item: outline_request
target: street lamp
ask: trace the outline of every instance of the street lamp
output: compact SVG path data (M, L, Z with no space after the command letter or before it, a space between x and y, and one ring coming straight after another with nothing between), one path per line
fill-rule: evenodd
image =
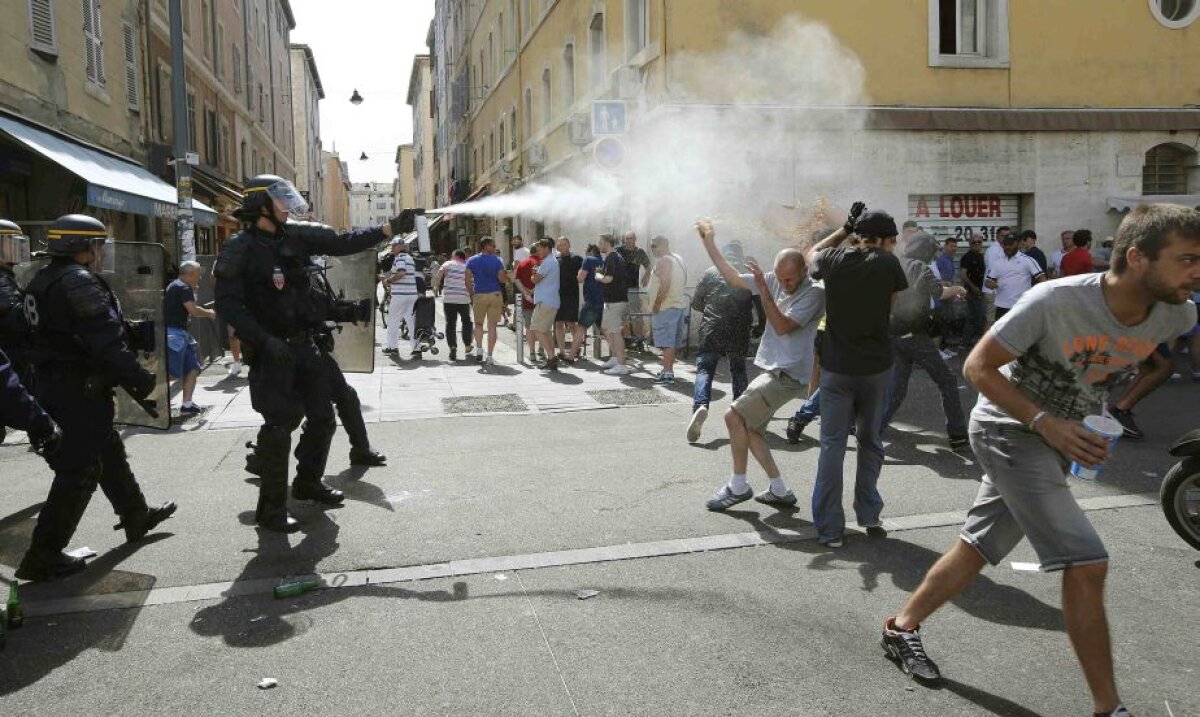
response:
M364 101L362 97L356 88L355 88L350 99L351 104L356 105L361 105Z
M361 155L359 159L362 161L366 161L369 159L367 153L366 155L365 150Z

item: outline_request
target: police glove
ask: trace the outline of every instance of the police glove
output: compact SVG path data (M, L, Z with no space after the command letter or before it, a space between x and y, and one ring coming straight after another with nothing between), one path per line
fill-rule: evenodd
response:
M262 353L267 364L279 367L290 367L293 362L292 354L285 341L273 336L267 338L263 346Z
M143 371L137 382L131 385L125 387L127 392L140 403L144 401L154 390L156 386L157 380L155 375L147 371Z
M849 215L843 228L847 234L852 234L855 230L857 221L864 211L866 207L865 202L857 201L852 204Z
M56 422L47 415L48 426L35 434L30 432L30 442L35 452L40 456L49 458L58 452L62 442L62 431Z
M415 216L424 214L425 210L421 207L416 209L405 209L397 216L391 219L389 223L393 236L396 236L413 231L415 226Z

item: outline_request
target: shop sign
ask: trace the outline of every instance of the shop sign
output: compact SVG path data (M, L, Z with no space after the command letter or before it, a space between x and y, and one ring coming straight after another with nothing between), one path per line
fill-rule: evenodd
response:
M1020 207L1019 194L922 194L909 196L908 218L916 222L926 231L940 239L953 238L963 242L973 233L982 236L987 243L994 242L998 228L1008 227L1017 232L1020 224Z

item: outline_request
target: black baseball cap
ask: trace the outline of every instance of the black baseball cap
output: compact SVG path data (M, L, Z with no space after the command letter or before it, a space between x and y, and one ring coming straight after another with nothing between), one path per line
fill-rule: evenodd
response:
M874 239L898 236L899 232L892 216L883 210L873 210L863 214L855 224L855 234L865 239Z

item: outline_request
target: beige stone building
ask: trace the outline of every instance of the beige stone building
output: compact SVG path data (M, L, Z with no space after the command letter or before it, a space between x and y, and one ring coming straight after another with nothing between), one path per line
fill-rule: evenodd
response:
M323 216L323 221L339 231L348 231L352 226L350 219L350 196L351 184L347 167L336 152L322 151L323 172L321 176Z
M413 142L412 140L414 189L412 199L415 204L405 206L432 207L435 195L434 133L432 99L433 91L431 69L431 59L429 55L417 55L414 60L408 91L408 103L413 109Z
M419 190L416 174L415 161L416 154L413 144L406 144L398 146L396 154L397 179L394 185L394 194L395 206L402 208L414 208L423 206L419 201L417 197Z
M296 187L308 199L311 217L317 221L326 221L326 214L323 202L322 177L324 171L320 130L319 101L326 97L310 46L294 44L291 48L291 92L296 150L295 157Z

